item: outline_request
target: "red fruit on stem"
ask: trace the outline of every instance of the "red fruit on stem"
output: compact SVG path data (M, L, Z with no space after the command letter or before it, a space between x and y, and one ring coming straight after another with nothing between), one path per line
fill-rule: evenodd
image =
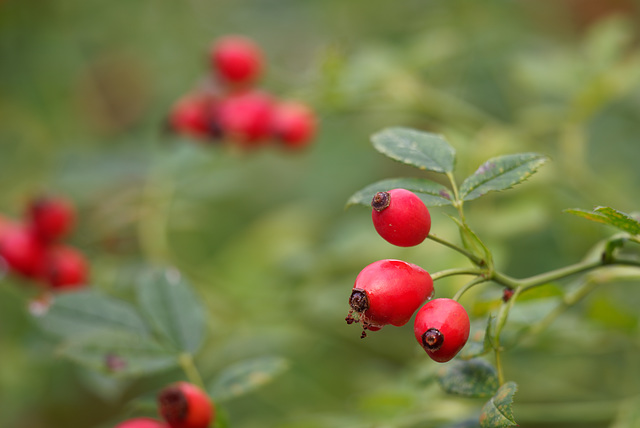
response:
M250 39L246 37L234 35L230 35L218 39L213 45L210 52L211 64L214 72L222 82L233 85L249 85L258 79L262 73L263 65L262 53L259 47Z
M168 123L171 130L176 133L198 139L203 139L214 138L217 136L211 116L212 106L216 105L212 96L197 94L192 94L184 97L177 101L172 108L168 119Z
M33 229L40 239L46 242L52 242L57 240L68 234L73 228L75 221L75 211L73 205L66 199L59 197L41 197L36 199L29 204L27 216Z
M351 309L346 319L349 324L355 321L360 322L365 330L378 330L383 326L389 324L400 326L406 324L419 306L433 295L433 282L430 274L418 266L399 260L386 259L375 262L364 268L356 278L349 302Z
M177 382L165 388L159 393L158 398L159 410L161 415L171 428L207 428L211 422L215 419L215 408L211 400L204 391L192 384L185 382Z
M88 270L87 262L83 254L79 251L72 247L63 245L51 247L47 253L45 267L45 278L50 285L56 289L71 289L83 287L87 284Z
M169 426L162 422L154 419L148 418L137 418L131 419L120 423L114 428L169 428Z
M414 324L414 333L417 341L435 362L446 362L454 358L467 342L470 331L470 321L467 313L463 306L453 299L439 298L428 302L417 312Z
M282 103L276 106L273 116L272 132L275 138L282 142L284 146L295 149L301 148L305 146L314 138L317 125L315 114L307 105L299 102L290 101Z
M270 135L273 106L272 98L267 93L256 91L233 94L222 100L215 110L214 115L216 118L216 122L223 136L229 140L247 146L257 145L259 143L266 140Z
M40 279L43 277L45 264L45 245L36 235L32 229L23 225L16 225L5 229L0 239L0 256L5 260L10 271L19 275L33 279Z
M431 218L428 209L419 197L410 191L403 189L394 189L387 192L377 192L372 201L372 218L374 226L379 235L391 244L402 247L408 247L420 244L428 236L431 226Z

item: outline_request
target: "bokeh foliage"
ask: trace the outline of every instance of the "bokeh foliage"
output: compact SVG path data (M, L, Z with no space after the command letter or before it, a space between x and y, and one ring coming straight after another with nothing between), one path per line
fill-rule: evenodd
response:
M612 230L561 212L565 208L611 206L629 214L638 210L640 77L637 3L610 1L622 13L596 16L588 2L524 0L479 2L471 0L378 2L315 1L74 1L3 0L0 9L0 211L18 217L27 197L45 190L69 195L80 207L80 225L71 240L91 257L93 287L124 300L135 301L137 277L152 265L172 265L193 283L208 310L208 335L196 362L210 380L234 363L273 354L288 360L288 369L264 388L223 403L232 427L436 427L476 418L483 402L444 395L436 383L438 369L415 344L410 327L382 329L361 342L358 331L345 325L348 294L356 275L365 265L381 258L401 258L436 272L465 262L431 242L409 249L393 248L376 235L362 207L343 208L350 195L374 181L412 174L438 181L438 176L412 171L375 153L368 137L389 126L409 126L445 135L458 152L456 169L469 176L487 158L518 152L539 152L552 159L531 182L505 194L497 193L469 205L468 220L496 254L496 262L517 278L572 263ZM508 377L519 384L513 412L522 426L631 427L638 423L637 397L640 393L638 283L606 283L538 336L504 354ZM0 293L0 427L110 427L127 415L154 413L145 404L159 387L181 375L178 371L136 380L115 380L83 369L56 354L56 341L39 330L26 309L34 290L12 278L3 278ZM171 103L206 74L206 48L214 38L225 33L244 33L261 43L270 63L264 86L277 93L310 102L321 115L321 133L314 147L301 155L268 150L243 155L178 139L162 133L162 121ZM515 310L509 325L516 331L542 317L564 283L540 288ZM462 300L481 324L500 299L501 290L490 285ZM445 216L450 206L431 209L437 234L455 239L455 225ZM450 297L461 283L454 279L437 282L437 295Z

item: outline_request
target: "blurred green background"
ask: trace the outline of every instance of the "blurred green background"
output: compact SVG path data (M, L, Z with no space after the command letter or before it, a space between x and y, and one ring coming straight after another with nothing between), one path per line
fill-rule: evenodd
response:
M67 195L79 206L79 226L71 240L91 258L93 286L118 295L127 295L138 272L151 264L175 265L195 284L210 310L210 334L197 362L206 377L239 359L270 354L288 358L290 370L259 391L223 404L232 427L443 427L475 416L483 402L443 395L433 378L439 367L416 345L411 327L388 327L360 341L358 328L344 324L349 293L357 273L367 264L382 258L401 258L433 272L466 264L456 254L431 242L409 249L395 248L377 236L363 207L343 209L348 196L371 182L396 176L417 176L421 173L386 159L371 148L369 135L387 126L410 126L444 134L458 152L458 174L461 180L491 156L536 150L553 158L540 173L517 189L470 203L466 217L495 252L499 267L519 278L575 262L611 230L562 213L563 208L608 205L629 213L639 209L640 56L638 2L573 0L449 1L203 1L3 0L0 9L0 211L17 218L30 196L46 191ZM506 377L520 384L513 412L522 427L639 427L640 393L638 283L607 283L553 324L544 334L505 353ZM182 375L177 372L146 379L112 381L56 357L54 343L35 327L27 308L35 290L11 277L0 282L0 426L16 428L108 428L130 415L153 415L155 411L127 405L135 397L147 395ZM253 37L265 51L269 69L261 85L279 96L300 99L314 106L321 120L320 136L307 152L295 154L269 149L244 155L162 134L162 123L172 103L207 74L206 52L214 38L231 32ZM502 290L490 284L462 301L479 323L498 305ZM530 298L541 300L513 318L513 329L542 317L547 297L559 292L551 285ZM456 226L444 215L450 208L433 208L433 232L456 241ZM457 278L438 281L436 295L450 297L461 284Z

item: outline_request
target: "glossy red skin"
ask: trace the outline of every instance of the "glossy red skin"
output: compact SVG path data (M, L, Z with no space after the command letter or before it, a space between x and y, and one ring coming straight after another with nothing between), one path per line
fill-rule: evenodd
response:
M418 266L399 260L385 259L370 264L361 271L355 280L354 289L364 290L368 299L369 307L363 314L366 322L375 326L382 326L388 324L396 326L402 326L408 322L417 308L433 295L433 282L430 274Z
M273 119L272 131L275 138L282 142L285 147L297 149L307 146L315 136L317 125L317 121L314 112L307 106L301 103L292 101L279 104L275 109Z
M58 240L66 235L73 229L75 222L75 210L70 201L60 197L42 197L32 201L29 205L27 215L32 228L39 237L45 242L52 242Z
M430 214L427 208L420 198L412 192L404 189L394 189L387 192L390 196L389 206L380 211L372 209L372 220L375 228L379 235L391 244L402 247L408 247L417 245L423 242L430 232L431 224L431 219Z
M268 94L258 91L248 91L250 92L235 93L220 101L219 105L214 110L214 115L216 119L216 123L224 137L229 140L247 146L254 146L266 141L270 137L271 129L271 123L273 112L273 103L272 99Z
M470 322L469 317L464 307L455 300L444 298L439 298L428 302L417 312L414 324L414 334L418 342L432 359L437 362L446 362L454 358L467 342L470 331ZM426 348L422 345L422 335L431 328L439 330L444 337L444 341L440 349L433 351Z
M241 36L230 35L218 39L214 44L211 50L211 62L213 70L221 81L233 85L249 85L258 79L262 73L263 65L263 56L261 50L251 39Z
M74 248L64 245L57 245L48 250L46 260L46 264L45 277L48 283L56 290L81 288L87 284L88 270L88 264L83 254Z
M159 399L168 389L177 388L187 402L187 408L185 414L180 416L172 415L163 405L162 400L159 400L159 412L171 428L207 428L215 418L215 408L212 402L205 392L191 383L185 382L178 382L169 386L159 393Z
M186 135L198 139L206 139L215 136L213 130L211 114L212 105L215 105L215 100L207 96L197 94L195 95L189 95L182 98L173 106L169 118L169 125L172 131L182 135Z
M11 272L26 277L33 279L42 279L44 274L45 264L46 245L42 242L31 228L24 225L14 225L9 227L5 228L0 238L0 255L6 262Z
M169 428L169 426L162 422L149 418L136 418L134 419L130 419L119 424L114 428Z

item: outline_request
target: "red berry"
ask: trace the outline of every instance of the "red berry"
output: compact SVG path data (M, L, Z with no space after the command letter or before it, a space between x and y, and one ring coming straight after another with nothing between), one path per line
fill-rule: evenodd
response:
M215 417L215 408L212 402L204 391L192 384L185 382L178 382L163 389L158 396L159 410L162 417L164 418L171 428L207 428L211 422Z
M358 321L362 324L363 328L375 331L388 324L399 326L406 324L419 306L433 294L433 282L430 274L418 266L399 260L392 260L388 259L374 262L363 269L357 277L349 301L351 309L346 319L349 324ZM356 311L356 318L352 315Z
M394 189L387 192L377 192L372 201L372 218L374 226L379 235L391 244L402 247L408 247L420 244L428 236L431 226L431 219L429 211L420 198L410 191L403 189Z
M316 131L316 117L312 110L304 104L292 101L279 104L274 111L272 130L274 137L281 141L287 147L296 149L306 146L313 138Z
M137 418L131 419L120 423L114 428L170 428L165 423L149 418Z
M231 141L239 143L243 145L255 145L261 141L265 141L270 135L271 122L273 107L273 103L271 97L265 93L256 91L233 94L222 100L214 112L217 124L224 137Z
M198 94L193 94L184 97L177 101L172 108L168 121L172 131L176 133L198 139L206 139L216 136L211 115L211 110L215 102L213 98L209 96Z
M221 81L229 84L240 85L247 85L252 83L260 76L263 66L262 53L260 49L251 39L241 36L230 35L219 39L215 42L211 50L211 60L213 69Z
M33 230L23 225L16 225L6 229L0 238L0 255L5 261L10 270L15 273L29 278L36 279L42 278L44 272L45 262L45 245L36 235Z
M418 342L435 362L446 362L452 359L463 347L467 341L470 331L470 320L464 307L454 300L445 298L439 298L428 302L417 312L414 324L414 333Z
M50 248L46 258L45 271L45 278L52 287L58 289L68 289L84 287L87 284L88 268L86 260L82 253L74 248L64 245L60 245Z
M28 208L28 217L35 233L45 242L51 242L59 239L68 234L73 228L75 221L75 211L71 203L65 199L60 197L41 197L31 202Z

